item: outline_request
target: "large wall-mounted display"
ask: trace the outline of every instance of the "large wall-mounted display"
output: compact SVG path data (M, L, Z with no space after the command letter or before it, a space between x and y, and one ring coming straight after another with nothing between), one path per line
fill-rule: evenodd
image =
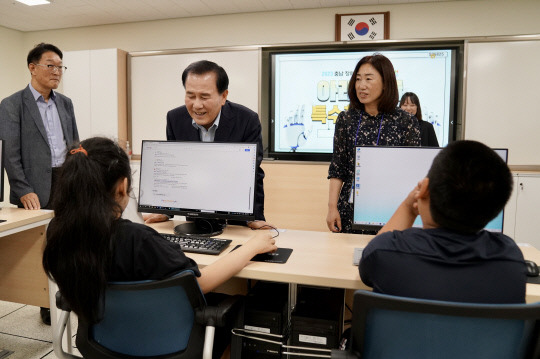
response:
M263 141L266 158L310 160L330 160L332 149L328 145L332 135L334 105L342 111L349 102L343 99L343 90L339 81L347 81L351 78L344 73L352 70L361 55L376 52L391 53L401 91L411 91L417 93L421 101L423 112L429 120L443 125L436 127L439 143L443 145L452 140L462 138L480 140L492 148L509 148L508 162L511 166L540 167L540 143L537 139L540 126L534 107L538 100L539 67L534 63L540 55L540 36L525 35L502 38L481 37L460 40L404 41L389 40L366 43L295 44L264 46L249 46L217 49L213 48L170 51L153 51L129 54L128 61L129 104L128 108L130 141L135 156L139 155L142 139L165 139L165 117L168 110L183 104L184 99L180 76L186 65L193 61L204 59L216 61L226 69L230 78L229 100L242 104L259 113L263 130ZM303 73L306 69L301 67L287 78L285 85L280 85L281 99L276 102L276 88L271 86L271 73L275 73L275 61L278 56L285 55L297 56L308 53L324 55L349 54L354 53L355 57L348 66L330 64L313 75ZM330 112L331 119L324 124L321 117L315 116L315 124L323 130L316 131L319 139L326 138L326 148L320 152L302 150L308 143L307 139L314 140L312 112L314 107L324 105L327 121ZM446 94L439 95L432 89L447 86L446 82L435 80L431 75L436 67L445 68L441 63L450 64L450 99L439 100ZM403 65L407 53L417 57L426 50L430 58L417 58L423 65L412 67ZM304 119L303 128L291 126L288 131L276 127L282 122L299 123L300 115ZM107 66L96 66L92 73L107 73ZM438 105L445 100L445 111L441 115ZM280 68L290 66L283 58ZM276 114L276 103L280 106L280 118ZM335 71L343 71L343 77L335 76ZM79 81L78 86L90 86L84 81ZM307 90L293 90L303 85ZM294 141L303 133L299 144ZM77 117L81 127L87 126ZM450 57L439 56L446 52ZM84 67L75 60L77 67ZM413 69L410 76L407 68ZM435 96L439 101L431 102ZM289 102L289 108L282 107Z
M405 92L414 92L419 96L424 120L433 124L440 145L443 146L456 138L455 130L456 116L456 89L461 74L462 48L456 44L416 47L405 44L398 48L382 48L357 51L352 51L350 46L337 49L297 50L283 50L269 53L270 80L269 109L269 156L278 159L294 159L329 160L333 149L333 135L338 113L348 109L349 101L347 89L356 64L363 57L377 52L386 56L391 60L395 70L400 97Z

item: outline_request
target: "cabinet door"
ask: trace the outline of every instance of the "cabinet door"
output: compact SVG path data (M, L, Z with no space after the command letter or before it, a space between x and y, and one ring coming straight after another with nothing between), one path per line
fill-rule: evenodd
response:
M63 93L71 99L73 103L79 134L81 140L94 136L102 136L119 139L122 146L127 138L126 75L125 65L126 61L126 53L118 49L101 49L97 50L67 51L64 54L64 63L69 69L63 77Z
M512 238L515 238L515 228L516 216L517 196L519 180L518 176L514 174L513 177L513 182L514 184L512 193L504 209L504 216L503 233Z
M540 175L519 175L515 184L517 188L517 201L516 212L515 235L514 239L518 242L524 242L529 243L536 248L540 248Z

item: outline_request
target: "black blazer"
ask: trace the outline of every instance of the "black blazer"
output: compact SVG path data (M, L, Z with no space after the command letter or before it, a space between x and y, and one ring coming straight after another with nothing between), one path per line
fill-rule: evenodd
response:
M263 150L260 119L256 113L244 106L227 101L221 110L221 115L218 127L216 131L214 140L217 142L236 142L257 143L257 163L255 197L254 212L256 220L265 220L264 213L264 191L263 186L264 172L260 166L263 158ZM199 130L192 125L192 119L187 110L186 106L182 106L172 110L167 113L167 123L166 130L167 140L200 141L200 135Z
M421 146L426 147L439 147L439 144L432 124L428 122L423 120L419 120L420 129L421 135Z

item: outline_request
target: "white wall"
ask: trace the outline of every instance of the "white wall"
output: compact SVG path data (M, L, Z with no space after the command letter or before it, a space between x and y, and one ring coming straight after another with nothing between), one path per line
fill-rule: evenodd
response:
M198 17L98 26L31 32L21 32L0 27L0 42L3 46L0 52L0 65L3 70L0 85L0 99L22 88L29 79L26 68L26 54L36 44L43 41L55 44L63 51L115 48L119 48L129 52L136 51L244 45L254 45L334 41L335 13L346 13L390 11L390 39L401 39L488 36L532 34L540 34L540 0L486 0L459 1L368 6L341 7L309 10L296 10ZM165 69L173 74L181 69Z
M2 49L0 52L0 67L1 71L0 80L0 100L23 88L30 80L30 75L26 63L27 51L24 50L24 33L6 28L0 26L0 44L2 44Z
M508 165L513 166L535 166L540 170L540 142L538 138L540 131L540 115L533 109L540 99L538 88L540 81L540 69L537 62L540 57L540 39L532 41L486 42L470 43L467 50L467 77L464 121L465 125L464 138L480 141L493 148L509 148Z
M199 17L99 26L24 33L25 49L40 41L50 41L64 50L75 50L109 48L118 48L128 51L135 51L243 45L252 45L333 41L335 34L335 13L373 12L390 11L390 39L401 39L534 34L540 33L540 0L508 0L475 1L464 1L418 3L395 5L341 7L310 10L295 10Z
M0 67L1 71L0 80L0 100L23 88L30 80L30 76L26 64L26 55L23 49L23 33L2 27L0 27L0 44L2 44L2 51L0 51ZM4 195L5 203L9 203L9 186L6 175L4 175L5 184L4 185Z
M198 17L88 27L32 32L21 32L0 27L0 42L2 46L0 53L0 67L2 71L0 78L0 99L26 86L30 79L26 65L26 54L38 42L51 42L64 51L115 48L131 51L136 51L244 45L256 45L334 41L335 32L335 13L348 13L390 11L390 39L404 39L457 37L540 34L540 0L473 0L462 1L343 7L309 10L297 10ZM181 68L159 69L170 72L172 76L179 75Z

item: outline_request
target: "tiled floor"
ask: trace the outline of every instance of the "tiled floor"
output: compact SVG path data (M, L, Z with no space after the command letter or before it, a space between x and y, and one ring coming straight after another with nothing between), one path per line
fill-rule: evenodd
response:
M2 353L2 349L13 352L4 359L57 359L53 352L51 327L43 324L41 320L38 307L32 306L0 301L0 353ZM76 327L72 324L74 334Z

